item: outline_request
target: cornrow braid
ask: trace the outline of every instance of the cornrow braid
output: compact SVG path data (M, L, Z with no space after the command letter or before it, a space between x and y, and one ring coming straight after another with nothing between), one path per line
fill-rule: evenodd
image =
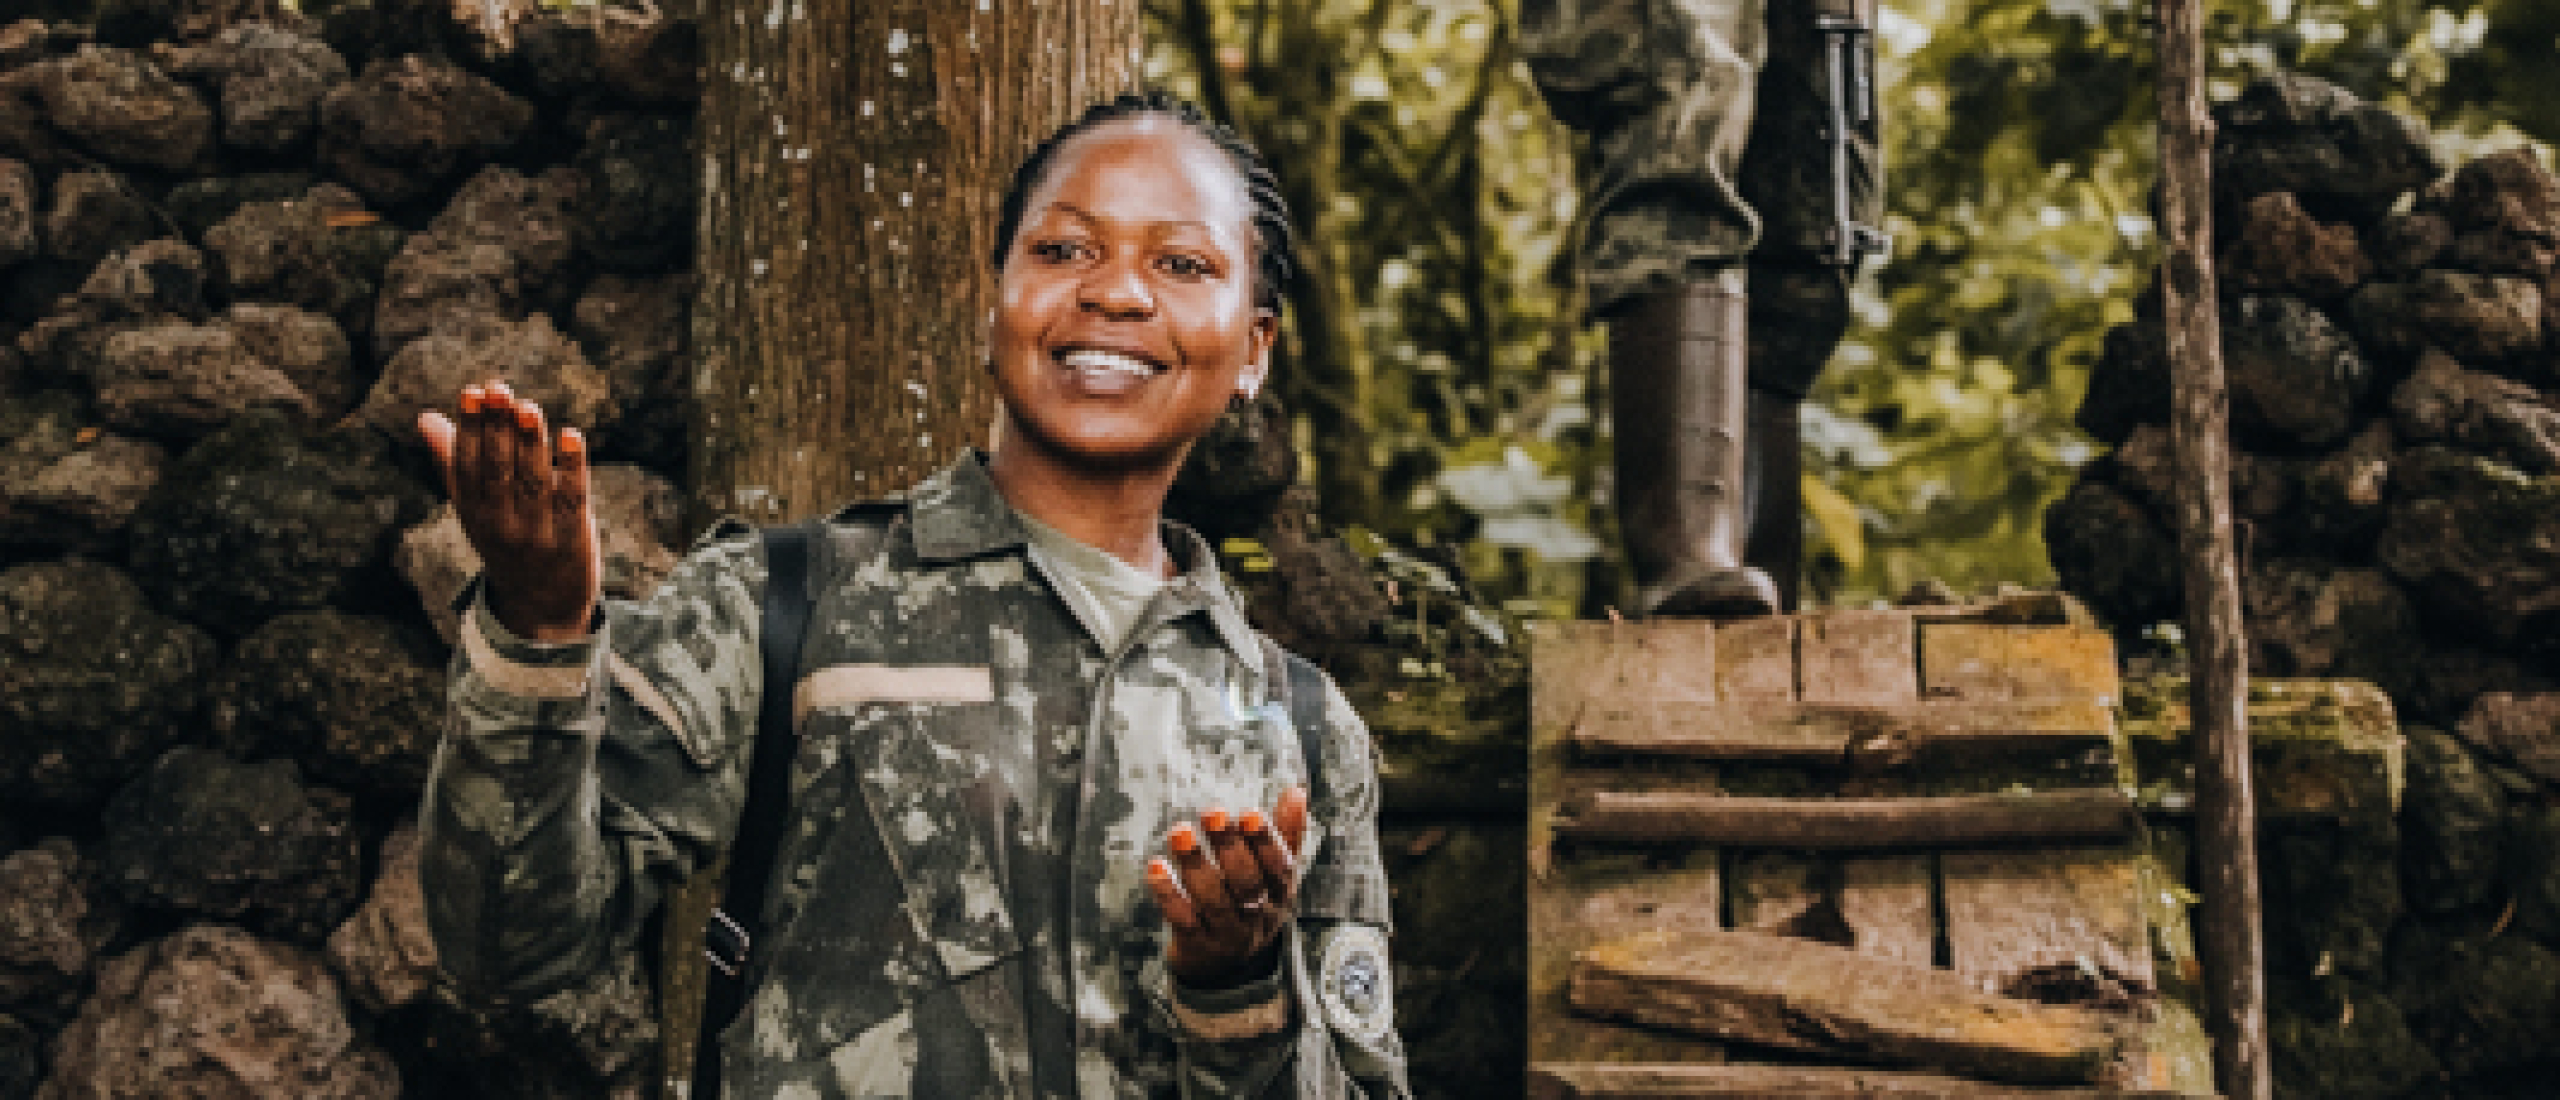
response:
M1043 181L1059 149L1074 138L1116 121L1156 115L1172 119L1204 138L1221 151L1244 184L1250 206L1255 249L1255 304L1278 315L1283 311L1285 293L1295 275L1294 231L1276 179L1253 146L1230 128L1209 118L1192 104L1160 91L1142 95L1128 94L1088 107L1079 117L1051 134L1018 166L1002 202L998 231L991 257L995 271L1002 271L1031 194Z

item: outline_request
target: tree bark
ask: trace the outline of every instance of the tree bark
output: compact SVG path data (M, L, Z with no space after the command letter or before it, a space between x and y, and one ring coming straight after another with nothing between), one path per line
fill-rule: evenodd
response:
M2218 1090L2234 1100L2263 1100L2273 1094L2264 1009L2263 952L2246 701L2248 670L2231 518L2228 401L2219 334L2212 237L2210 155L2214 127L2204 101L2199 0L2159 0L2162 206L2165 244L2164 316L2174 393L2173 439L2177 456L2179 541L2185 579L2186 627L2191 663L2191 708L2197 748L2198 857L2203 889L2196 930L2207 991Z
M711 0L703 20L705 87L699 120L703 175L694 330L692 503L698 519L725 513L758 522L789 521L906 487L949 460L964 445L984 443L995 398L985 363L985 326L996 296L990 259L999 205L1012 169L1037 141L1090 103L1136 87L1141 6L1126 0L882 0Z

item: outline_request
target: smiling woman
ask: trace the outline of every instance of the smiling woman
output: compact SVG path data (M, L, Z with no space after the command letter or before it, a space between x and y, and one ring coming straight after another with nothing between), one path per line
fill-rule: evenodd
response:
M519 995L557 988L632 944L666 888L723 855L744 819L779 820L782 840L745 955L746 1006L713 1053L729 1096L1407 1096L1384 938L1388 899L1375 833L1378 783L1366 729L1331 682L1250 629L1202 539L1161 516L1182 459L1228 404L1263 385L1289 265L1287 215L1253 151L1184 104L1133 97L1095 108L1032 154L1005 201L989 361L1002 402L990 455L969 454L899 499L855 505L819 526L793 683L769 682L766 641L773 544L742 525L717 530L646 603L602 602L584 440L496 381L463 390L459 415L420 418L485 571L463 630L448 734L426 797L421 872L444 964L467 983ZM800 736L784 798L750 803L747 774L766 695L784 690Z

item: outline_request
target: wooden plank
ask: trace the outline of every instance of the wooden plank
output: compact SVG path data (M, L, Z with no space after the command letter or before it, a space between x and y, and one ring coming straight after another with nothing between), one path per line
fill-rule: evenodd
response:
M1594 946L1576 954L1567 994L1573 1007L1588 1014L1748 1043L1870 1062L1927 1065L1994 1080L2033 1083L2088 1083L2105 1070L2124 1042L2113 1020L2088 1010L2039 1004L1977 992L1953 973L1872 959L1842 948L1739 931L1654 933Z
M2127 846L2006 851L1950 851L1941 856L1951 968L1979 990L2036 997L2030 986L2040 987L2049 995L2067 995L2076 983L2088 983L2090 1004L2148 995L2158 989L2143 902L2143 873L2136 853Z
M1797 619L1772 616L1726 622L1717 627L1719 661L1717 676L1719 698L1725 702L1750 701L1789 701L1797 698Z
M2021 745L2049 752L2069 752L2077 745L2107 742L2113 725L2111 710L2096 702L1911 702L1887 706L1810 703L1730 703L1710 707L1627 699L1593 703L1579 714L1571 733L1576 746L1586 752L1721 759L1760 759L1838 762L1855 756L1916 752L1933 742L1970 743L1990 747Z
M1856 716L1857 727L1845 739L1840 765L1871 780L1879 772L1908 772L1926 758L1945 774L1958 773L1945 758L1994 747L1986 743L1962 745L1969 735L1987 735L2015 748L2021 733L2043 727L2086 726L2104 714L1962 713L1921 703L1916 625L1907 612L1839 612L1808 618L1800 647L1804 706L1809 712ZM1835 941L1868 956L1925 967L1933 962L1937 932L1932 901L1932 867L1926 854L1849 857L1825 854L1828 891L1818 915L1827 916ZM1861 794L1910 793L1869 789L1840 792Z
M1977 846L2016 842L2120 839L2139 825L2132 800L2114 788L1938 797L1809 799L1733 797L1682 791L1594 791L1558 808L1552 827L1558 839L1629 843L1691 842L1743 847L1870 850Z
M1836 862L1815 853L1787 850L1737 852L1729 857L1730 882L1727 889L1734 928L1846 946L1848 936L1840 920L1837 899L1839 886Z
M1551 840L1556 805L1590 790L1610 786L1671 790L1698 788L1695 764L1660 758L1608 770L1576 769L1569 734L1576 718L1595 700L1616 700L1639 692L1664 704L1703 708L1715 699L1718 640L1710 624L1666 620L1640 623L1539 623L1532 626L1529 879L1529 1026L1533 1056L1579 1061L1709 1061L1721 1058L1721 1047L1709 1040L1577 1015L1565 999L1572 953L1602 936L1617 937L1657 926L1714 928L1720 905L1718 854L1709 848L1669 854L1656 851L1558 856Z
M2007 1086L1919 1071L1837 1067L1808 1067L1747 1064L1537 1064L1530 1067L1529 1100L1684 1100L1688 1098L1769 1097L1899 1100L2199 1100L2202 1094L2160 1091L2123 1091L2093 1088Z
M1969 623L1921 623L1919 664L1925 697L1980 702L2002 702L2028 700L2090 702L2109 706L2121 697L2112 640L2102 631L2079 627L2027 626Z
M1530 1057L1534 1060L1577 1061L1713 1061L1721 1058L1721 1046L1705 1039L1590 1018L1573 1012L1566 997L1573 954L1589 946L1659 928L1689 934L1718 927L1718 870L1711 850L1681 866L1658 868L1639 858L1574 861L1557 869L1546 882L1532 885L1530 904Z
M1937 932L1933 905L1935 884L1932 856L1840 857L1839 918L1848 932L1848 946L1864 955L1926 968L1935 963Z
M1799 624L1799 679L1802 700L1817 703L1888 705L1919 699L1916 625L1907 612L1883 611L1879 612L1834 612L1804 617Z

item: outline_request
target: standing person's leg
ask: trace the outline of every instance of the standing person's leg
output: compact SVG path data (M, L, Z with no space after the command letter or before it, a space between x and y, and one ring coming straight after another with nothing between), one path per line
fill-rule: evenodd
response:
M1523 45L1533 75L1558 118L1590 135L1599 164L1588 191L1578 263L1597 317L1609 320L1618 508L1622 533L1640 590L1639 611L1652 614L1756 614L1775 610L1777 593L1766 576L1743 565L1741 551L1748 422L1743 264L1760 229L1736 184L1763 56L1762 0L1524 0Z
M1799 407L1835 351L1850 322L1849 286L1868 243L1851 238L1843 248L1842 213L1853 226L1882 226L1882 159L1871 91L1857 86L1865 55L1843 58L1853 64L1839 108L1848 121L1846 147L1835 151L1831 134L1835 97L1822 18L1871 25L1872 0L1776 0L1768 14L1769 52L1759 80L1759 110L1739 174L1740 192L1762 216L1763 232L1750 264L1753 291L1750 349L1752 468L1746 560L1768 572L1789 608L1796 603L1802 553ZM1842 42L1843 48L1865 49L1863 42Z

